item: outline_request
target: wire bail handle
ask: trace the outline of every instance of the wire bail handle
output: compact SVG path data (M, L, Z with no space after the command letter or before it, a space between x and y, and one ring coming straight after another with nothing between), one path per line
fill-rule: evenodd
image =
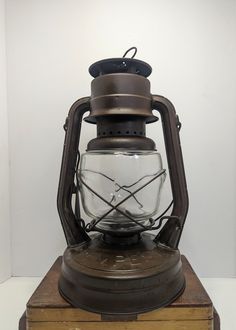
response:
M133 50L134 50L134 52L132 56L131 57L132 60L135 56L137 52L137 47L132 47L130 48L124 53L123 58L125 58L128 53Z

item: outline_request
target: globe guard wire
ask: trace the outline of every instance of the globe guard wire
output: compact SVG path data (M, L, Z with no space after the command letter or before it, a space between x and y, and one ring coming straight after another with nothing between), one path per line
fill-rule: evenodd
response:
M164 216L169 210L173 204L173 199L171 202L165 210L155 219L149 219L150 223L151 223L150 226L145 226L141 224L134 219L130 217L127 210L127 214L121 210L120 209L120 213L124 215L130 219L132 221L133 221L140 226L145 230L155 230L160 229L164 220L174 219L179 220L179 217L173 216ZM91 232L97 223L92 226L95 220L91 221L86 227L84 220L80 219L82 225L84 229ZM79 182L82 179L79 179L77 174L78 172L78 168L79 160L76 165L76 175L77 191L78 193ZM93 172L101 175L113 182L115 182L115 180L104 174L97 171L91 171ZM126 187L131 187L135 184L137 183L136 181L134 184L127 186L120 186L118 183L119 190L122 189L131 193L129 190L123 188ZM111 203L113 199L109 202L108 202L104 199L98 194L94 191L95 194L106 203L110 206L113 207ZM139 205L140 203L135 196L132 196L136 201ZM159 220L159 224L156 226L153 225ZM77 193L76 194L76 198L78 198ZM90 187L86 187L89 189L90 191ZM99 222L102 220L100 218ZM137 181L139 182L140 180Z
M136 193L153 181L156 179L166 171L164 170L156 176L150 180L146 184L142 186L132 193L131 191L130 194L130 195L125 198L115 206L110 203L95 191L89 186L80 178L81 183L83 184L92 192L98 197L111 207L112 208L103 215L103 216L96 220L94 220L87 225L86 227L87 231L90 231L102 220L111 212L115 209L120 213L134 222L145 230L147 230L152 227L149 226L147 227L143 225L136 220L131 217L128 213L129 212L124 212L117 207L119 206L131 197Z
M115 182L115 179L113 179L107 175L103 173L98 171L92 170L83 169L83 172L89 172L93 173L98 174L104 177L115 184L117 187L118 185L118 189L115 190L115 192L118 192L119 190L123 190L129 193L129 194L132 192L125 188L130 187L131 187L139 182L141 179L137 181L133 184L129 186L124 185L122 186ZM138 200L135 196L132 196L140 207L141 209L143 206ZM143 177L142 178L142 179L149 176L154 176L152 175L147 175ZM113 195L112 199L111 199L110 203L112 202L115 196ZM78 169L77 170L78 172Z
M78 180L88 189L112 208L109 210L102 216L98 219L91 222L86 226L87 231L91 231L95 226L109 214L114 210L118 211L120 213L134 222L145 230L151 229L153 227L149 226L145 226L140 223L136 220L134 219L126 213L119 209L118 207L130 198L132 197L138 192L166 172L166 170L162 170L162 171L143 185L135 190L134 192L130 192L130 195L126 197L116 205L113 205L110 203L105 199L98 193L92 189L89 185L88 186L80 176L78 179L78 172L76 172L77 180Z

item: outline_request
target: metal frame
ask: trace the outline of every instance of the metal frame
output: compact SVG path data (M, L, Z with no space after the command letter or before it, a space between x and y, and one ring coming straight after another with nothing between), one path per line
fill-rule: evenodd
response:
M188 195L181 148L179 134L180 123L175 111L174 107L169 100L161 96L152 95L152 108L158 111L161 116L167 157L173 198L173 207L171 215L167 217L162 216L155 220L160 219L160 223L155 229L160 227L164 219L169 219L155 238L155 243L161 243L172 248L176 249L179 243L188 210ZM85 112L90 111L90 97L85 97L75 102L71 108L65 126L66 133L63 154L57 201L58 210L68 246L75 245L90 240L89 236L86 232L83 219L80 218L79 203L78 199L76 202L76 211L74 214L71 203L72 194L76 193L76 188L74 183L76 171L76 167L79 161L79 150L78 152L82 119Z
M61 168L57 199L57 207L68 246L74 245L91 240L83 228L83 221L80 217L79 206L77 206L77 214L74 213L71 205L72 194L76 192L75 182L74 184L76 164L79 160L78 146L79 146L81 126L83 115L90 110L90 97L86 97L78 100L71 106L66 122L64 126L66 132L64 144Z
M187 214L189 204L187 186L185 175L181 146L180 142L179 131L181 124L172 103L167 99L162 96L153 95L153 100L152 107L160 113L161 117L167 158L169 170L171 186L173 198L173 207L171 215L172 216L178 217L179 221L168 221L157 235L155 241L166 245L173 248L177 248L180 240Z

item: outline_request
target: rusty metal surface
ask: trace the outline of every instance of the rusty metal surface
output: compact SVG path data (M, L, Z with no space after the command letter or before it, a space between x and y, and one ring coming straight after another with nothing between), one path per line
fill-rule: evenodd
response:
M103 150L112 149L135 150L155 150L155 142L151 139L146 137L146 126L145 119L141 117L137 116L121 116L118 115L114 116L109 116L101 117L97 118L97 138L90 140L87 147L87 150Z
M104 74L96 77L92 82L92 93L91 98L84 98L79 100L72 105L65 127L66 132L57 202L60 217L67 241L68 247L63 257L62 271L59 283L60 292L69 302L76 306L100 313L123 314L130 314L162 307L172 302L184 290L184 279L179 251L177 249L183 228L188 209L188 197L179 133L180 124L174 108L170 101L160 96L151 96L150 91L150 82L143 76L139 74L119 72L107 74L107 66ZM72 196L79 190L75 185L75 175L79 161L79 145L81 124L84 113L90 111L85 120L98 126L97 132L98 136L88 143L88 149L92 150L109 149L136 149L151 150L155 149L155 142L145 137L145 124L158 120L152 113L153 109L159 111L162 121L173 199L173 207L172 212L167 221L155 238L149 234L144 234L139 241L133 240L134 244L124 246L116 240L111 240L112 244L105 244L100 233L91 238L86 232L84 220L80 217L79 195L76 196L76 208L72 210Z
M152 151L156 150L156 147L154 142L152 139L144 137L132 136L115 136L111 137L107 136L109 137L103 137L97 138L90 140L87 146L87 151L104 150L119 150L123 151L124 149L128 151L130 151L135 150L133 151L141 150Z
M155 116L152 113L151 103L152 101L150 91L150 81L144 77L135 74L119 73L115 73L113 74L103 75L94 79L91 84L91 111L88 117L85 118L86 121L92 123L96 123L96 118L107 116L134 116L143 117L146 122L153 122L157 120Z
M156 245L153 241L154 236L146 233L143 233L140 240L128 247L127 245L121 247L119 244L108 246L103 240L102 234L96 234L91 236L91 241L70 248L65 252L63 260L70 263L71 267L75 266L75 270L79 270L88 275L93 276L95 272L99 272L100 276L105 278L116 279L143 278L160 273L160 279L163 275L163 272L169 269L170 265L181 266L179 251L159 246Z
M57 203L58 211L66 239L69 246L89 240L89 238L82 226L82 220L80 218L79 205L77 208L77 216L73 211L71 203L73 192L74 194L74 181L76 164L79 156L78 151L82 118L85 112L89 111L89 103L90 99L88 97L80 99L73 104L70 110L64 127L66 131L62 160L57 199Z
M161 116L167 157L172 191L173 199L173 207L171 215L177 217L179 221L168 220L165 225L158 234L156 238L156 242L159 242L173 248L177 248L180 240L184 225L188 210L189 203L188 196L187 185L185 175L183 159L179 134L180 123L173 104L167 99L162 96L153 95L153 109L157 109Z
M129 314L147 311L168 305L180 295L184 289L185 283L179 251L159 246L153 242L153 236L149 234L145 233L139 243L128 246L110 245L108 249L107 244L102 241L100 234L96 234L89 243L84 243L76 247L72 247L67 249L63 257L62 269L59 284L59 290L63 297L75 306L83 308L90 311L109 314Z
M212 311L214 310L213 316L214 318L214 330L220 330L220 321L218 313L213 307L211 301L204 288L200 282L196 274L192 269L186 258L182 255L183 269L186 280L186 287L182 295L170 305L160 311L154 311L149 313L141 314L122 315L92 314L73 307L61 297L58 291L58 281L60 273L62 258L60 257L56 260L52 267L32 295L27 305L27 311L28 317L26 317L26 313L23 314L19 324L19 330L26 330L26 324L29 320L34 321L40 321L42 329L45 321L53 321L70 322L79 320L85 322L93 320L99 320L100 322L113 321L111 322L123 321L144 320L163 320L173 319L171 315L179 315L181 319L182 315L186 320L186 313L180 313L184 310L188 311L187 315L196 308L201 310L201 314L197 317L192 316L192 320L196 321L205 318L209 319L212 318ZM55 318L55 309L60 314L59 318L57 313ZM189 319L191 319L191 315L190 313ZM165 316L163 318L163 311Z
M57 259L39 285L36 289L32 296L29 300L27 304L27 309L40 309L49 308L74 309L67 301L63 299L59 293L58 288L58 282L61 272L62 257L58 257ZM182 295L169 306L166 308L170 308L174 307L178 308L185 307L205 307L212 306L212 302L207 293L193 269L188 261L185 256L181 256L183 270L186 280L186 286L185 290ZM78 309L78 314L80 311Z

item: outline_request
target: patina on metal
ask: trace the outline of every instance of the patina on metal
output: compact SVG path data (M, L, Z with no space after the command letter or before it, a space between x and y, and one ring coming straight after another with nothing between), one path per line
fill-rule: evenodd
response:
M146 233L144 233L138 243L127 246L122 246L118 243L109 245L103 241L102 234L95 234L91 237L91 241L67 249L64 254L61 275L59 283L60 291L64 298L70 302L75 306L89 310L93 312L109 314L139 313L158 308L168 304L177 298L183 291L185 284L180 257L180 252L176 249L171 249L164 246L158 246L154 241L154 236ZM68 270L70 275L68 278Z
M150 83L147 78L152 70L149 64L132 58L117 58L103 60L95 63L90 67L89 71L94 78L91 85L91 97L82 98L75 102L70 109L65 125L66 132L58 193L58 210L68 245L63 257L61 276L59 282L59 289L63 297L75 306L99 313L108 314L132 314L146 311L165 306L172 302L184 289L185 284L178 247L188 209L188 196L179 136L180 123L173 106L170 101L161 96L150 94ZM84 120L97 126L97 136L88 143L87 150L156 150L155 142L146 136L146 124L157 121L157 117L153 115L153 110L157 110L161 117L173 197L173 201L168 208L173 205L171 215L167 216L164 213L152 221L149 226L138 231L121 237L107 232L91 234L90 231L100 231L96 227L96 220L86 225L80 214L79 191L76 181L76 172L79 162L79 145L81 125L83 116L88 113ZM144 232L148 229L161 229L156 236ZM72 206L73 194L76 198L75 210ZM95 192L98 197L102 198L99 192ZM135 221L130 215L131 220Z

